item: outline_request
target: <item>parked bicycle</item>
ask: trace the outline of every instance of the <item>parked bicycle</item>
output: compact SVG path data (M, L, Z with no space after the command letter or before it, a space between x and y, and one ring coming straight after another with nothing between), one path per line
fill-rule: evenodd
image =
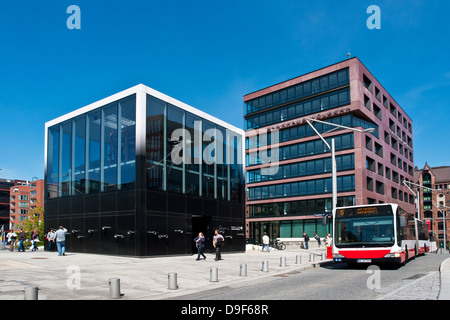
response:
M274 240L273 241L273 247L278 250L285 250L286 248L286 244L282 242L280 242L276 239Z

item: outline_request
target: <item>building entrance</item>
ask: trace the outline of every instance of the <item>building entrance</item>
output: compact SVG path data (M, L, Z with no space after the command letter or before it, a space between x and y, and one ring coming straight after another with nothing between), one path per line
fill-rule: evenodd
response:
M211 230L210 224L211 220L211 217L205 216L192 216L192 249L192 253L195 254L198 252L195 242L193 240L195 238L198 236L199 232L203 233L205 237L205 246L204 251L208 252L213 250L212 249L212 239L214 231L215 230Z

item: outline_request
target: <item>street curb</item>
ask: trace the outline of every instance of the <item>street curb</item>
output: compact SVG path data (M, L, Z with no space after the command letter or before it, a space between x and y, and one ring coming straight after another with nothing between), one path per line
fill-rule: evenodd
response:
M440 290L438 298L438 300L450 300L450 258L448 258L442 262L440 268Z

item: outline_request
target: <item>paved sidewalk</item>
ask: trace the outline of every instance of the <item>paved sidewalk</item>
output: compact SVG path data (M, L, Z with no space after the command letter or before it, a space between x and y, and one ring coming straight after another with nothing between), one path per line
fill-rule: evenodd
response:
M262 281L266 278L316 267L323 263L332 263L332 260L321 260L321 254L326 252L324 248L264 252L251 250L244 253L222 253L222 261L214 261L214 255L206 253L207 260L196 261L196 255L142 258L110 256L67 252L65 256L59 256L55 253L43 252L20 252L0 251L0 300L22 300L24 287L28 285L39 287L39 300L94 300L109 299L109 278L119 278L122 299L175 299L182 296L184 300L188 295L231 285ZM168 273L177 273L178 290L168 290ZM210 269L217 266L219 282L210 282ZM240 264L247 264L247 277L240 276ZM262 261L268 261L268 272L262 272ZM286 257L286 267L280 267L280 257ZM315 262L309 262L309 253L315 253ZM301 254L301 264L296 264L296 257Z
M330 260L321 260L321 255L325 252L325 248L305 249L263 252L257 250L240 253L222 253L223 260L214 262L214 255L209 253L206 260L196 261L196 255L141 258L109 256L92 254L70 253L60 257L56 253L27 251L23 253L6 251L0 251L0 300L24 300L24 287L30 285L39 287L39 300L102 300L109 299L109 278L119 278L122 300L190 299L188 296L224 287L234 287L260 283L274 277L282 277L322 265L334 263ZM440 271L432 272L421 278L384 295L380 299L387 300L397 299L404 300L450 300L450 258L442 263ZM177 290L168 289L168 273L177 273ZM218 282L210 282L210 269L215 266L218 271ZM247 264L247 277L240 276L240 264ZM262 272L263 261L268 261L268 272ZM280 257L286 257L286 267L280 266ZM314 262L309 261L309 253L316 253ZM296 264L296 258L300 254L302 264Z

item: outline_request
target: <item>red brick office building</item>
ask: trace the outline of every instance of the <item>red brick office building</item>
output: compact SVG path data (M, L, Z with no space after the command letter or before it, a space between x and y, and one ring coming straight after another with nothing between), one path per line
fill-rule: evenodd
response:
M416 188L413 186L416 192L420 194L419 198L420 212L420 219L426 221L429 225L429 231L433 239L443 243L445 231L447 243L449 241L450 229L449 213L450 211L450 166L430 167L426 162L422 170L415 167L414 178L414 182L418 185L425 187L423 188ZM445 229L443 217L444 213L446 217Z
M41 180L31 181L16 181L15 185L11 187L9 191L10 199L10 228L16 228L21 225L21 222L28 218L29 211L39 207L44 208L44 181L42 178Z
M259 243L265 231L271 238L282 237L302 237L303 231L311 235L316 232L322 237L332 230L330 225L322 226L320 217L331 212L331 152L306 121L309 117L349 127L362 129L375 128L372 133L361 133L346 129L341 129L315 122L314 126L330 144L331 138L335 139L337 171L337 206L360 205L374 203L397 203L407 211L414 212L414 195L402 184L402 180L413 181L414 163L412 120L381 84L357 58L352 58L254 92L244 96L244 104L246 139L246 215L247 237L251 243ZM259 153L266 148L261 137L255 138L256 130L251 129L279 130L279 158L277 162L263 163ZM271 175L263 175L261 169L275 165L279 167L278 173Z

